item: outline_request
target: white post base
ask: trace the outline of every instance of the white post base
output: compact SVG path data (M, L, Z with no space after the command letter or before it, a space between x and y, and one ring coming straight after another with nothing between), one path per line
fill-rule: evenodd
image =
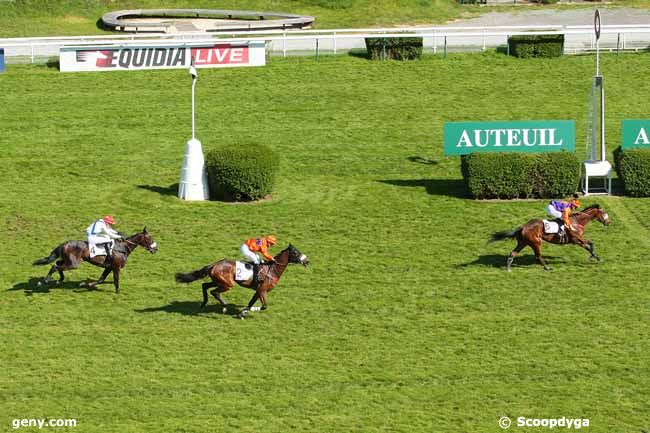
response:
M183 200L188 200L199 201L209 199L209 192L208 188L207 175L204 164L204 159L201 142L197 138L192 138L186 143L185 152L179 185L178 197Z
M612 165L607 161L584 161L584 176L582 184L582 190L585 196L594 195L607 195L611 194ZM602 188L597 187L590 190L589 183L589 178L603 178L604 183Z

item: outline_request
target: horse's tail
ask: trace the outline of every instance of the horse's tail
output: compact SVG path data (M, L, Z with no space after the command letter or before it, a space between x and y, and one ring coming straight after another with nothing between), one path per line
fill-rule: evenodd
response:
M66 244L62 244L53 249L49 256L45 257L44 257L33 262L33 265L43 265L51 263L61 256L62 251L63 247Z
M189 283L205 277L208 275L214 264L210 264L198 270L188 273L176 273L175 278L177 282L182 283Z
M497 232L491 235L489 242L490 243L498 241L502 241L507 239L514 238L518 235L522 228L520 227L512 231L503 231Z

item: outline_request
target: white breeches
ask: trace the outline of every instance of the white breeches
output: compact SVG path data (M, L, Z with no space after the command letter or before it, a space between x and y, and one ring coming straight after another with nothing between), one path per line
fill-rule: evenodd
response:
M240 250L243 256L252 262L256 264L260 264L261 262L259 256L250 250L246 244L242 244Z
M111 238L102 236L90 235L88 237L88 242L91 247L94 245L105 243L110 243L112 248L113 241Z
M560 220L563 216L562 212L559 211L552 206L554 205L549 204L546 208L546 210L549 216L556 218L560 218Z

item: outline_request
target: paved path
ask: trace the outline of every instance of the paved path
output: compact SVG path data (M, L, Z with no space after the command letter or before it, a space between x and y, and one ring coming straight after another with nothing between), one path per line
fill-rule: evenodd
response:
M522 10L518 12L489 12L478 17L466 20L459 20L445 25L450 27L467 26L513 26L536 25L564 25L568 26L583 25L593 25L595 8L556 11L552 10L526 10L526 6L522 6ZM601 25L608 25L650 24L650 10L626 8L614 8L610 9L600 8L601 18Z

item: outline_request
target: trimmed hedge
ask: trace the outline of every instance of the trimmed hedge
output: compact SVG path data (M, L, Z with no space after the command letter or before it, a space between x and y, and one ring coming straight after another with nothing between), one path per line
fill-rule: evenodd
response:
M564 35L520 35L510 36L508 39L509 52L514 56L522 58L543 57L560 57L563 55L564 43Z
M279 164L279 156L268 147L260 145L229 145L210 151L206 157L206 167L210 189L210 195L212 200L237 201L250 201L262 199L272 192Z
M580 179L580 164L577 157L574 153L559 152L540 154L504 153L478 153L461 156L461 170L466 184L472 196L481 199L498 198L502 199L521 198L552 198L571 194L578 190Z
M615 166L618 176L622 180L625 194L636 197L646 197L650 196L650 149L634 149L622 150L619 146L614 152Z
M404 38L366 38L365 41L368 54L371 60L416 60L422 58L423 42L422 38L414 37L406 37Z

